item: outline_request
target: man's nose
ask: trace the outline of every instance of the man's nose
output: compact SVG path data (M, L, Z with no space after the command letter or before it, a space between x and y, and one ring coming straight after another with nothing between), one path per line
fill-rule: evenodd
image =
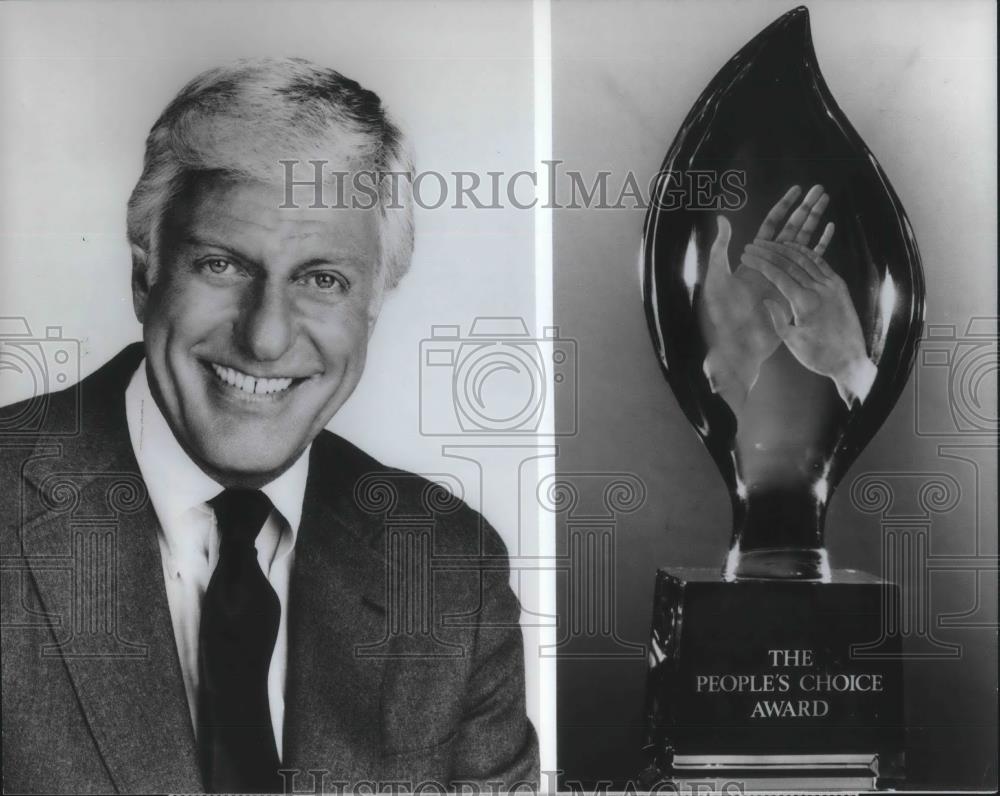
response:
M254 286L247 297L240 324L240 342L246 354L259 361L275 361L285 354L292 344L295 334L295 324L293 308L285 291L278 285L263 281Z

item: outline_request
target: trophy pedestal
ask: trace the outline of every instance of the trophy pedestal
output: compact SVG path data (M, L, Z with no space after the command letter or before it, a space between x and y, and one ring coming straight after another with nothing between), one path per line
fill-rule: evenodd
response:
M647 752L650 764L640 779L650 787L661 780L741 781L748 789L848 788L858 790L901 783L903 759L903 684L899 637L887 637L885 629L897 626L898 586L853 570L834 570L830 582L783 580L724 581L716 570L692 569L660 570L657 574L647 690Z

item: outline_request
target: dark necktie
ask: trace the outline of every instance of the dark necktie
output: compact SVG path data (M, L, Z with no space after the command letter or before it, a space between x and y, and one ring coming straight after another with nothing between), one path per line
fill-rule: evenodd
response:
M269 708L267 682L269 666L280 622L280 601L258 564L254 542L273 505L261 491L227 489L209 502L215 512L220 540L219 557L203 598L199 637L199 745L207 790L217 792L279 792L283 791Z

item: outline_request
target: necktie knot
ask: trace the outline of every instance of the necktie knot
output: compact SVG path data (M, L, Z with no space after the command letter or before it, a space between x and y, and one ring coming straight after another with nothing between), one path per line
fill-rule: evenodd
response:
M272 502L261 490L239 489L225 489L209 502L215 513L221 543L232 542L242 547L252 546L272 509Z

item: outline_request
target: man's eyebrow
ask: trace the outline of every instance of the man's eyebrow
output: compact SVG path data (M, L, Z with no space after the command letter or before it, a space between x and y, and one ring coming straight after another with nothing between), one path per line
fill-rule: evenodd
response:
M224 243L208 238L201 237L193 233L189 233L183 239L184 243L195 246L209 247L223 250L249 263L255 263L254 259L230 244Z
M369 263L364 259L352 253L338 253L327 256L314 257L300 263L296 264L295 269L298 270L320 266L346 266L361 269L368 267Z

